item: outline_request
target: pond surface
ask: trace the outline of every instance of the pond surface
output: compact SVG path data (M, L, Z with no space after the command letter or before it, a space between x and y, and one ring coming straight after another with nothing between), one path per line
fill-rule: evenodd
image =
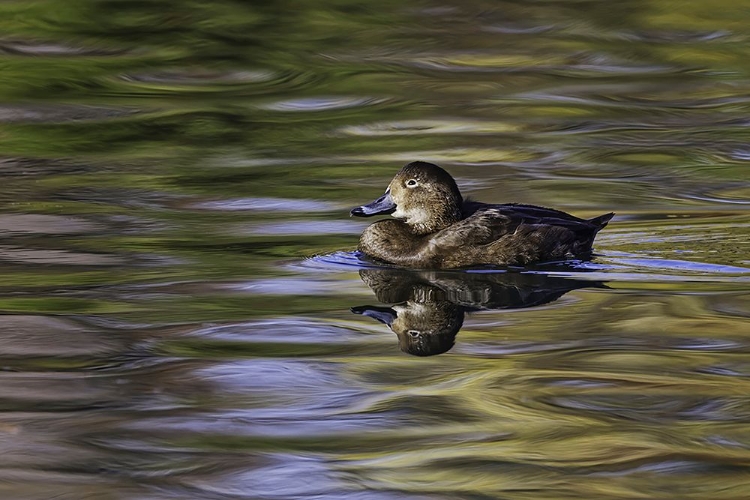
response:
M18 499L590 499L737 499L750 497L750 12L741 1L587 1L302 2L41 0L0 4L0 279L0 497ZM541 204L589 218L612 210L618 215L597 238L594 261L472 272L406 272L375 267L353 252L366 221L348 218L349 208L377 198L401 164L418 159L439 163L455 176L464 193L481 201Z

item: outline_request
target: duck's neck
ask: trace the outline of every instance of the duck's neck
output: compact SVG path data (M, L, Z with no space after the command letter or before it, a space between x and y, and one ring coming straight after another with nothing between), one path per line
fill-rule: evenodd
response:
M451 203L442 206L440 210L433 211L428 215L426 211L423 217L414 217L407 221L408 226L414 234L421 235L425 235L435 233L444 229L461 220L462 216L460 207L460 203L456 204Z

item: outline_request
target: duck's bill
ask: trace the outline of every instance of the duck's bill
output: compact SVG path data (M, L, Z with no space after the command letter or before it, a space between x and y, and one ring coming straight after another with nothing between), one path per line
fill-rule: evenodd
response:
M396 209L396 205L391 197L390 192L386 192L384 195L369 204L353 208L350 213L352 216L365 217L384 214L392 214Z
M360 306L356 307L352 307L350 312L370 317L390 327L397 316L397 312L393 309L389 307L365 306Z

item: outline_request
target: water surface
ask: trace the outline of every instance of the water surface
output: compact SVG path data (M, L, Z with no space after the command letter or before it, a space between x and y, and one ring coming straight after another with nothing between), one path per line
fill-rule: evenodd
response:
M750 134L750 14L742 4L723 0L674 2L310 2L293 7L276 2L123 2L112 0L5 2L0 8L0 173L0 380L0 496L17 499L533 499L732 499L749 497L750 432ZM618 215L597 239L595 260L473 272L404 272L376 267L353 252L366 221L348 218L349 208L378 197L401 164L418 159L436 162L453 173L464 193L476 199L550 205L587 218L614 210Z

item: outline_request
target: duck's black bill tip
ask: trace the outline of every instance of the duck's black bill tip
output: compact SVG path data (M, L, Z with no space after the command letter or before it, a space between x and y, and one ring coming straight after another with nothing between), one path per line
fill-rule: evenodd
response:
M370 212L366 210L361 207L356 207L350 211L350 216L361 217L369 217L377 215L388 215L394 213L396 208L374 212Z
M368 204L353 208L350 212L350 216L363 217L368 217L376 215L391 214L396 210L396 206L391 197L389 191L376 200Z
M361 205L360 207L356 207L351 210L350 212L350 216L361 217L365 217L369 216L365 211Z

